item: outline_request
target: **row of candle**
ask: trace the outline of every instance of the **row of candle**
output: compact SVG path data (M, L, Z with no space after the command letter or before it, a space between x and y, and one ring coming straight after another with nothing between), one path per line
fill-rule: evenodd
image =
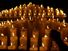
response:
M42 5L41 6L33 4L30 2L28 5L24 4L23 6L21 5L18 7L17 5L14 9L12 8L8 10L6 9L7 10L2 10L0 13L0 18L14 18L18 17L16 18L23 16L27 16L25 17L32 16L32 17L35 16L48 17L48 16L51 17L53 16L58 17L66 17L66 14L62 11L64 10L62 10L57 9L59 8L55 9L55 12L53 7L50 8L48 5L47 8L43 8L45 7Z
M17 40L18 40L17 33L16 33L16 29L12 28L12 29L10 29L11 34L10 34L10 46L8 46L8 48L9 50L15 50L17 47L18 44L17 43L18 41ZM30 37L30 51L34 50L33 51L38 51L38 35L40 34L36 31L33 30L33 32L32 32L32 37ZM39 49L41 51L43 50L43 51L47 51L48 50L48 47L50 43L50 38L48 37L49 36L49 31L51 30L47 28L47 29L45 29L45 33L43 37L41 36L42 37L42 46L39 47L41 49ZM21 30L21 35L20 35L20 46L18 47L19 49L24 49L24 50L27 50L27 32L26 29L22 28L22 30ZM1 45L0 46L1 46L0 49L7 49L7 40L8 40L6 35L6 36L3 33L1 34L0 38L2 38L0 39L1 40ZM23 30L23 31L22 31ZM42 34L41 35L42 35ZM2 48L1 48L2 47Z
M6 23L9 23L8 26L9 27L9 25L12 25L10 28L10 31L11 33L10 33L11 35L10 35L11 37L10 37L10 41L13 42L11 43L11 46L8 47L8 49L12 49L12 47L13 47L13 49L15 49L17 45L17 39L19 39L17 38L17 35L16 35L17 33L16 33L16 28L11 23L13 23L13 21L10 22L10 21L8 21L5 23L6 24ZM33 37L31 37L31 46L32 48L29 49L33 49L38 46L38 34L40 34L38 32L35 32L33 33ZM25 45L27 45L27 36L24 35L26 33L24 32L24 34L23 35L21 35L22 37L20 37L21 39L20 39L20 43L24 43L25 42ZM48 36L46 35L42 38L42 44L45 44L45 46L47 46L47 44L45 43L46 41L48 42L47 40L48 40L48 38L46 38ZM27 46L22 47L23 46L23 44L20 44L20 47L19 48L25 48L26 49ZM67 40L67 37L65 37L65 39L64 39L65 42ZM65 20L63 20L63 24L65 24ZM47 29L50 29L49 26L47 26ZM2 36L4 36L4 34L1 34ZM22 39L25 36L25 38L24 39ZM19 20L16 21L19 22ZM59 31L61 28L59 28ZM12 43L14 46L12 46ZM5 42L4 43L8 44ZM49 21L51 21L51 19ZM22 40L24 40L23 42ZM41 46L40 48L42 48ZM2 44L3 44L3 41ZM2 23L2 24L4 24ZM47 33L48 34L48 32ZM44 41L44 40L46 40ZM4 25L3 25L4 26ZM67 28L67 27L66 28ZM2 29L1 29L2 30ZM23 32L22 32L23 33ZM5 38L6 39L6 38ZM47 40L46 39L47 39ZM22 42L21 42L22 41ZM44 46L44 45L43 45ZM37 48L36 49L37 49Z

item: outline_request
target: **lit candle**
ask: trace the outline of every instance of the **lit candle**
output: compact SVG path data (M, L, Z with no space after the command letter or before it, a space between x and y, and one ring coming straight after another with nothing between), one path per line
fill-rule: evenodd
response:
M26 31L24 27L22 27L20 39L20 44L19 49L22 49L27 50L27 29Z
M4 36L3 32L2 34L1 32L1 36Z
M67 14L63 13L63 16L66 17L66 15Z
M22 11L20 9L19 14L19 16L22 16Z
M66 25L65 20L66 19L63 19L63 26L66 27L65 23Z
M1 42L1 45L3 45L3 42Z
M11 41L11 46L13 46L13 43Z
M60 30L60 27L57 28Z
M46 34L43 38L42 36L42 41L45 45L47 48L49 40L49 39L47 35Z
M13 31L12 36L15 36L14 32Z
M30 41L32 47L33 43L35 46L38 46L38 39L34 34L33 37L31 37Z
M45 28L50 29L48 25L47 26L47 27Z
M58 17L57 19L57 23L59 21Z
M67 41L68 39L66 36L64 39L64 41Z
M64 11L63 13L63 10L60 10L60 15L63 15Z
M57 7L56 11L56 15L59 16L60 13Z
M47 49L45 45L44 44L43 42L41 48L40 46L40 51L47 51Z
M13 23L12 19L10 22Z
M32 47L30 47L30 51L38 51L38 48L34 46L34 43Z

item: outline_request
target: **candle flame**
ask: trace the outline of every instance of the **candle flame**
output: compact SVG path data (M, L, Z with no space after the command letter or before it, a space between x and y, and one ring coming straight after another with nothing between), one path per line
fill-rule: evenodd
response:
M33 47L34 49L34 45L33 43Z
M3 41L1 43L3 46Z
M1 32L1 36L4 36L3 32L2 34Z
M24 35L21 36L24 37Z
M19 19L16 20L19 21Z
M57 19L57 23L59 21L58 17Z
M12 35L15 36L15 33L13 31Z
M10 22L13 23L12 19Z
M57 28L60 30L60 27Z
M43 8L43 5L41 3L41 8Z
M22 5L20 5L19 7L21 10L22 6Z
M63 16L64 11L63 13L63 10L60 10L60 12Z
M44 43L42 43L43 48L44 47Z
M50 8L48 5L47 7L48 11Z
M66 15L67 14L63 13L64 17L66 17Z
M53 11L53 7L51 7L51 11Z
M13 45L12 41L11 43L11 47Z
M21 16L21 20L25 20L22 18Z
M65 42L68 38L66 36L64 39Z
M43 37L47 38L49 36L46 35Z
M66 37L65 38L66 41L68 38Z
M13 24L12 27L13 28L14 28Z
M49 29L49 26L47 24L47 29Z
M35 38L35 35L33 35L33 38Z

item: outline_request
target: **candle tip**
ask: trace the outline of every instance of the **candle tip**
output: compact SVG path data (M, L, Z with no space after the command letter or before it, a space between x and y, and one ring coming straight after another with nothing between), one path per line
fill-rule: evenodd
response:
M45 35L44 38L45 36L45 38L49 36Z
M2 34L1 32L1 36L4 36L3 32Z

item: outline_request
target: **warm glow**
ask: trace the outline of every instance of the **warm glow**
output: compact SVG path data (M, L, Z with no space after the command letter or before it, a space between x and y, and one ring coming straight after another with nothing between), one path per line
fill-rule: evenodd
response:
M57 28L60 30L60 27Z
M59 21L58 17L57 19L57 23Z
M23 34L22 37L25 37Z
M12 36L15 36L15 33L13 31Z
M41 3L41 8L43 8L43 5Z
M2 40L1 45L3 45L3 41Z
M48 11L50 8L48 5L47 7Z
M10 22L13 23L12 19Z
M34 45L33 43L33 47L34 49Z
M61 10L60 11L60 12L63 16L63 11Z
M4 36L3 32L2 34L1 32L1 36Z
M11 43L11 47L13 45L12 41Z
M49 26L47 24L47 29L49 29Z
M42 47L44 47L44 43L42 43Z
M33 38L35 38L35 35L33 35Z
M66 41L68 38L66 37L65 38Z
M13 24L12 27L13 28L14 28Z
M47 38L49 36L46 35L43 37Z

